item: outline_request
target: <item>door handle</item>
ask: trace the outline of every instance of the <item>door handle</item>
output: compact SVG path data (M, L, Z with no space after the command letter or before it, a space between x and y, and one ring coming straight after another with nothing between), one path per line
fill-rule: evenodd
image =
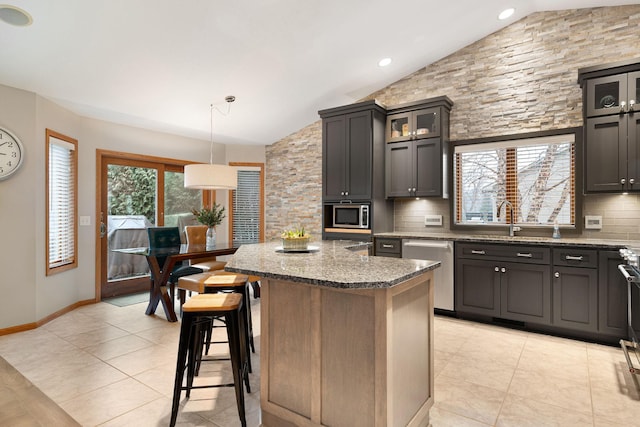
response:
M106 234L106 225L104 222L104 217L103 212L101 212L100 217L100 238L104 238Z

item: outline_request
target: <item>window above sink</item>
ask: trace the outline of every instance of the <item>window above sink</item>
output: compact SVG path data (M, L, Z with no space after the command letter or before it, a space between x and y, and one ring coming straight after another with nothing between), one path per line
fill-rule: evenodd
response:
M510 222L513 213L513 224L523 227L553 227L555 223L564 228L579 228L579 212L581 203L576 200L581 195L576 192L578 175L576 166L580 157L581 139L580 127L556 131L504 136L479 140L453 142L452 181L454 194L451 208L453 226L494 227L506 227Z

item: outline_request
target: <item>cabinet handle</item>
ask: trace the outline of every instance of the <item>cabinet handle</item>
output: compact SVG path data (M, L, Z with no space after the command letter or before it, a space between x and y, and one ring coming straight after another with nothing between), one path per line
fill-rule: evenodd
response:
M633 178L630 178L629 180L629 184L632 185L634 185L635 181Z
M344 193L345 196L348 196L349 194L348 190L347 192L346 190Z
M499 267L496 266L494 269L495 272L499 272Z
M416 188L415 187L411 190L415 193L416 192Z
M517 253L517 257L532 258L532 254L530 253Z
M625 178L622 178L620 181L620 182L623 186L626 182Z
M486 254L484 250L471 250L472 255L473 254L480 255L484 255Z
M559 278L560 277L560 273L559 272L555 272L554 275L555 278Z
M625 101L621 101L620 104L620 113L624 113L625 111L626 103Z
M583 256L576 256L566 255L565 258L565 260L576 261L583 261Z
M635 100L629 100L629 105L628 110L629 112L633 112L634 110Z
M392 248L395 246L391 244L382 244L382 247L385 248Z
M506 272L506 268L502 267L504 268L501 268L501 273L505 273Z
M407 192L408 191L410 194L412 189L410 188L409 188L408 188Z

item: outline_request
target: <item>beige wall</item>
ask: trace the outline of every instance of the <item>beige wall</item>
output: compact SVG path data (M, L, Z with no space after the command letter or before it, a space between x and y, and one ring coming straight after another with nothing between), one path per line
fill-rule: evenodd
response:
M15 133L22 141L26 151L25 162L20 171L9 179L0 182L0 234L2 241L0 248L0 291L4 297L0 299L0 329L23 325L38 321L77 302L95 298L96 186L96 150L100 149L204 162L209 161L209 142L198 140L80 117L33 93L0 85L0 124ZM91 217L91 226L79 226L78 268L45 277L45 131L46 127L78 140L79 172L78 215ZM243 161L265 162L263 146L241 146L227 151L223 144L215 144L214 162ZM220 191L217 200L227 205L227 191ZM218 232L226 234L226 225Z
M0 234L1 244L0 269L1 273L0 288L0 327L34 321L36 313L36 279L37 275L34 256L37 254L36 237L37 230L35 226L37 195L27 189L34 188L39 175L40 155L33 147L39 135L36 131L36 98L34 94L11 88L0 86L0 125L11 131L22 141L25 149L24 162L20 170L9 179L0 182ZM44 245L40 250L44 253ZM10 323L4 319L12 319Z
M455 104L451 112L451 139L456 140L582 126L582 93L577 81L578 68L640 57L640 5L535 13L448 56L372 94L367 99L376 99L388 106L444 95L452 99ZM267 204L267 235L274 236L284 223L301 221L316 234L320 234L321 174L321 128L317 122L267 148L268 172ZM583 214L604 214L603 231L583 233L584 237L627 239L640 238L640 219L637 196L587 196ZM395 228L399 231L437 231L423 227L423 213L440 213L449 222L449 202L440 200L408 200L395 202ZM307 218L295 206L304 206L317 213L316 218ZM304 192L299 192L301 175L317 180L305 183ZM295 171L277 169L292 166L291 158L296 158Z

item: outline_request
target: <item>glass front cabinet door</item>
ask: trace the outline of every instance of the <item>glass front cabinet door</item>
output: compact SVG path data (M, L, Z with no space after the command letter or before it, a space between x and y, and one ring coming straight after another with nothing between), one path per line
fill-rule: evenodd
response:
M440 107L423 109L407 112L392 114L387 117L387 128L386 142L397 142L434 137L440 136Z
M640 72L634 72L591 79L587 83L587 116L592 117L617 114L622 114L634 111L638 108L636 104L640 95Z

